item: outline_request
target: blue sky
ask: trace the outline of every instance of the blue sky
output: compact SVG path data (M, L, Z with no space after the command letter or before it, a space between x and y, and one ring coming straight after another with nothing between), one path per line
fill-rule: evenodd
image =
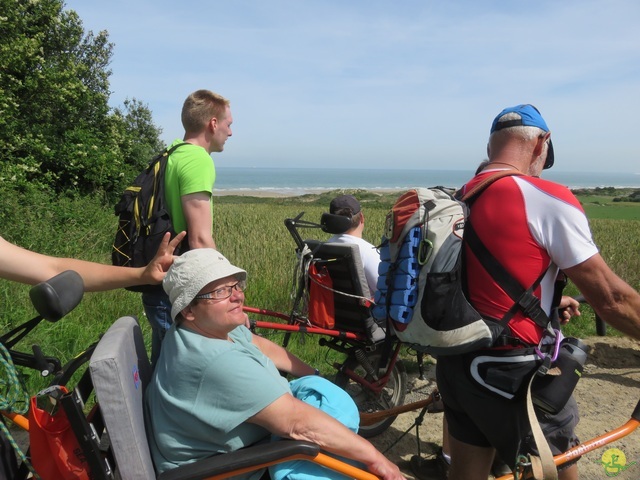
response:
M490 122L503 107L530 102L539 108L553 133L557 170L640 172L640 121L640 3L636 0L543 0L539 2L394 0L180 0L113 0L102 2L68 0L65 6L78 12L87 31L107 30L115 47L111 70L112 106L121 105L125 98L137 98L149 106L166 142L183 135L179 112L186 96L195 89L208 88L230 99L234 119L233 134L223 153L214 155L217 166L337 167L380 168L470 169L484 157Z

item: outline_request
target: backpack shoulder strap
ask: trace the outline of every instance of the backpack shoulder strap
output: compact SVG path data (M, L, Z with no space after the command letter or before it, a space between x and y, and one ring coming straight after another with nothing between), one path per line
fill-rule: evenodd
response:
M471 189L463 194L460 190L455 193L455 198L461 201L466 202L473 200L489 186L496 181L501 178L509 176L522 176L522 173L511 170L503 170L489 176L480 182Z
M188 143L190 142L181 142L165 150L164 155L169 156L178 148L181 146L190 144Z
M471 222L465 222L465 228L463 238L483 267L500 287L507 293L514 303L499 322L504 328L519 309L529 318L542 328L546 328L551 321L540 305L540 300L533 293L547 273L548 268L543 271L530 287L526 289L510 274L481 241L474 229ZM460 200L466 202L474 201L484 190L498 179L509 176L521 176L521 173L510 170L504 170L489 176L463 195Z
M550 320L548 316L541 307L540 301L533 293L544 277L548 270L548 268L544 270L541 274L528 289L523 288L520 284L504 267L486 247L478 237L471 223L470 222L465 225L465 229L463 239L469 246L480 263L493 279L509 296L514 301L513 305L499 322L505 327L519 308L524 314L542 328L546 328Z
M169 148L165 148L162 152L156 155L149 163L149 167L153 166L163 159L167 159L176 150L181 146L189 144L188 142L181 142Z

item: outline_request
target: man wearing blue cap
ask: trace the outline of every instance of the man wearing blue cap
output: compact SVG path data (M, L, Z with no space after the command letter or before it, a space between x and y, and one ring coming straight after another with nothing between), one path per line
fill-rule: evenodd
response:
M495 180L473 203L465 232L466 239L469 228L503 268L526 289L531 288L545 316L550 318L553 307L576 308L566 297L560 303L560 290L556 291L557 280L561 271L569 277L604 321L636 339L640 339L640 295L611 271L600 255L593 241L586 216L578 200L566 187L539 178L543 169L550 168L554 161L550 130L538 110L531 105L520 105L503 110L493 121L487 148L489 164L463 187L463 193L499 170L511 170L514 175ZM509 398L495 391L490 379L478 368L480 356L502 361L510 355L536 349L544 353L556 341L553 332L519 308L513 313L514 301L487 271L469 246L465 241L465 268L468 298L485 319L497 321L509 318L507 327L494 348L464 355L438 357L437 382L444 401L451 442L450 480L487 480L496 450L505 462L513 469L518 454L537 453L547 445L535 445L526 411L525 396L520 389ZM558 413L537 412L539 421L552 453L559 454L578 444L574 431L578 421L577 405L572 396ZM525 386L535 369L509 377L513 384ZM574 464L558 472L561 479L577 479L577 468Z

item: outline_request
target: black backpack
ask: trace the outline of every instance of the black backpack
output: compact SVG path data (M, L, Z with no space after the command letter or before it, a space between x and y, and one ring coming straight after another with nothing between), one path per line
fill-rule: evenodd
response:
M138 267L147 265L155 255L166 231L170 231L172 237L176 235L166 204L164 175L169 156L179 147L188 143L184 142L167 149L153 158L149 163L148 167L137 176L132 185L126 188L114 210L119 219L112 250L112 264L117 266ZM128 290L143 292L161 291L161 285L146 285L142 286L129 287ZM188 250L188 241L186 236L173 254L178 255Z

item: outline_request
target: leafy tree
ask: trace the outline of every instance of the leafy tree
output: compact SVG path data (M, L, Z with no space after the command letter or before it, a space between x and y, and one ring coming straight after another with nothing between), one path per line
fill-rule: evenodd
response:
M124 100L124 108L116 108L113 114L120 131L119 137L121 141L119 145L125 167L130 169L137 174L148 162L151 158L161 150L164 146L160 139L161 130L153 122L152 113L148 107L136 98Z
M160 131L152 122L151 113L145 105L135 99L125 102L124 110L109 108L109 66L114 49L106 31L85 33L81 20L74 10L64 10L63 0L0 0L0 168L0 187L48 189L58 193L78 192L84 194L97 190L109 192L121 190L123 182L131 176L131 169L136 163L132 157L139 154L149 157L147 152L156 148Z

